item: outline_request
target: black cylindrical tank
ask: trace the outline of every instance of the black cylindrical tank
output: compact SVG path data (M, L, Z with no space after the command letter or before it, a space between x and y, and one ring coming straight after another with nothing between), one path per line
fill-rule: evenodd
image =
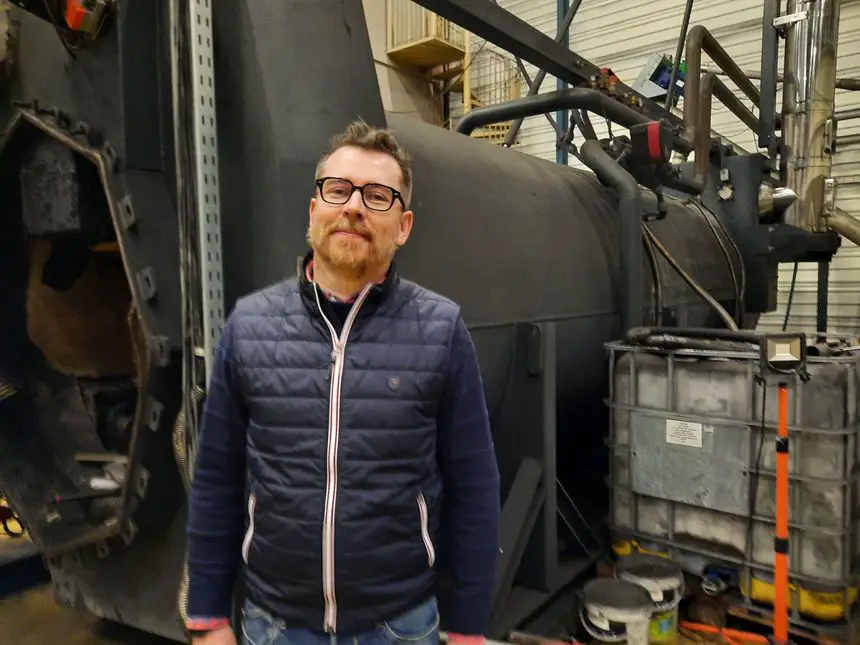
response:
M616 196L590 173L554 164L512 149L505 149L401 115L383 112L371 50L360 6L325 0L279 3L247 1L228 11L226 0L214 2L225 289L228 309L238 296L294 273L297 258L306 252L307 207L312 194L314 166L329 137L359 115L370 123L390 126L413 155L415 227L396 260L402 275L459 302L478 348L492 420L500 418L503 402L516 406L508 391L515 322L557 320L557 377L560 477L604 471L607 461L600 451L607 423L602 400L609 381L603 343L620 336L619 215ZM666 219L652 224L652 230L683 268L719 301L730 304L736 293L724 247L731 247L714 220L709 223L702 211L670 199ZM662 281L662 308L683 325L709 325L718 318L660 257L657 262ZM506 486L523 451L514 432L496 433L499 458ZM652 303L652 269L645 259L644 303ZM304 46L315 52L297 64L289 63ZM589 483L589 492L603 488L602 483ZM525 427L521 433L538 433L541 429ZM342 22L329 19L345 11Z
M504 406L517 406L509 391L514 322L557 321L558 474L578 503L586 503L576 482L601 476L606 464L601 452L606 422L603 401L608 384L608 362L602 344L621 335L620 321L619 228L618 201L613 191L600 183L592 173L555 164L512 149L505 149L399 115L387 114L389 125L413 155L415 224L411 238L396 258L402 274L457 301L476 341L492 420L498 419ZM736 296L729 259L740 269L730 243L713 217L696 207L669 198L667 218L650 224L651 230L684 269L719 301L729 305ZM671 310L682 325L719 325L714 311L657 255L657 268L661 277L664 310ZM496 435L500 464L508 484L522 455L518 437ZM652 269L646 253L643 301L653 310ZM588 491L601 491L602 483L589 484ZM521 433L537 433L540 428L522 428Z

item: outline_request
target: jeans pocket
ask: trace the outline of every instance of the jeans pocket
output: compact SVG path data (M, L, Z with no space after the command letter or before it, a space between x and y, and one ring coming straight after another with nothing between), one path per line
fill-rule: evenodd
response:
M267 612L246 600L242 610L241 632L242 632L243 645L274 645L281 632L281 628Z
M440 619L437 600L433 598L399 617L383 623L382 628L389 640L396 643L409 643L413 645L424 642L433 643L438 642L438 630Z

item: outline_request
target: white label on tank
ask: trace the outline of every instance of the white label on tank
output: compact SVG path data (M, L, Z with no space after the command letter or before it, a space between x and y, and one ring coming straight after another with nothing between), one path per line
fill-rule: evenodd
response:
M684 421L666 419L666 442L671 444L699 448L703 448L703 425L699 423Z

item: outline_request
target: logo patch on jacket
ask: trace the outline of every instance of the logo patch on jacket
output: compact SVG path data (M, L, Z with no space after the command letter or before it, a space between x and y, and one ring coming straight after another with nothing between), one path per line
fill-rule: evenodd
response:
M391 376L388 380L389 387L392 391L396 391L399 387L401 382L399 376Z

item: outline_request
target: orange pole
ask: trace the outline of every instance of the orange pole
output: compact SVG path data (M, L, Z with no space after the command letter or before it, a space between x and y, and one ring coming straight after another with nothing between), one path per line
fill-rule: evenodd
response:
M788 611L789 577L788 569L789 549L788 517L789 513L789 472L788 405L787 384L782 382L778 386L778 423L776 443L776 500L775 565L774 640L777 645L785 645L788 641Z
M719 636L726 640L734 642L740 642L744 645L769 645L770 639L759 634L723 627L718 627L710 625L685 621L680 621L681 628L689 631L696 632L713 636ZM710 641L715 643L719 641Z

